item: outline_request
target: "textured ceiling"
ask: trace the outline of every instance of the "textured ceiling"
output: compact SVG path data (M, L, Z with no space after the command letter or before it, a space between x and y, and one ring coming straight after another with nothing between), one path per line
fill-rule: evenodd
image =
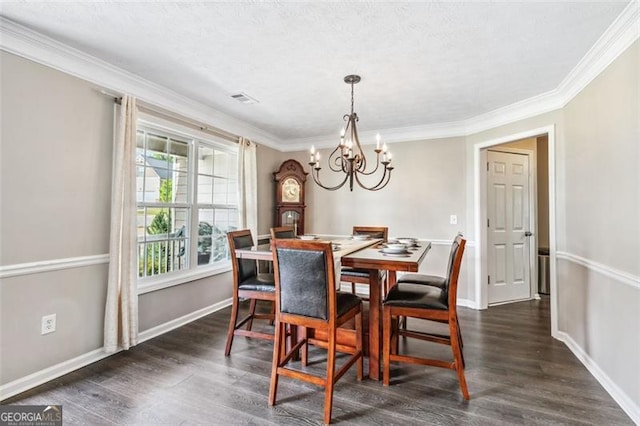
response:
M104 3L82 2L42 3L2 2L0 15L260 128L285 144L294 144L306 138L337 134L349 109L350 88L343 81L344 75L358 73L363 79L355 88L355 109L361 120L359 125L362 132L452 122L468 119L556 88L627 5L628 1L578 2L551 1L541 2L315 2L288 3L272 2L211 3L199 2L116 2ZM242 90L260 103L243 105L229 96Z

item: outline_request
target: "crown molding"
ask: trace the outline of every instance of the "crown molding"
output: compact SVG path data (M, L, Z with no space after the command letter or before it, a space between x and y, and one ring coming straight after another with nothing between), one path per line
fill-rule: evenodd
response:
M640 0L632 0L591 48L560 84L557 88L549 91L471 118L463 121L383 130L361 133L363 140L375 140L375 133L380 133L386 143L403 142L453 137L464 137L563 108L636 40L640 37ZM326 135L312 138L286 140L287 146L282 148L286 151L307 150L312 144L319 148L335 148L336 135Z
M167 110L172 111L231 133L248 138L260 144L276 149L280 149L281 144L278 138L262 130L234 118L217 110L113 65L0 16L0 49L96 84L107 91L120 95L126 93L136 97L142 101Z
M632 0L605 32L559 85L557 91L561 106L565 106L569 102L634 42L640 37L640 0Z
M261 144L282 152L303 151L314 145L318 148L330 148L335 146L336 135L328 135L306 138L282 140L267 132L243 122L212 108L61 43L0 16L0 49L7 51L91 82L117 93L129 93L143 101L181 114L229 132L247 137ZM385 143L392 143L467 136L562 108L568 103L636 40L640 37L640 0L632 0L581 60L569 73L556 89L474 117L461 121L365 132L360 135L364 141L375 140L375 134L380 133Z

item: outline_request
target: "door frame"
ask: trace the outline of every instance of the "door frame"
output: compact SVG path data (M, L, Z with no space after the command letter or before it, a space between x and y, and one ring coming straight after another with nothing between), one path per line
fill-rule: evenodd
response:
M529 202L529 217L528 230L534 234L528 240L529 251L529 294L528 298L490 304L487 302L488 306L497 306L497 305L533 299L537 294L536 288L533 283L537 283L536 253L537 241L537 162L536 151L528 149L505 147L499 145L481 149L481 162L488 163L488 151L490 151L513 154L526 155L529 163L528 169L530 174L527 177L529 188L528 200ZM484 189L481 194L483 198L481 203L484 207L482 213L481 223L487 223L488 216L487 211L487 201L488 173L485 167L481 172L481 179L484 183ZM488 244L489 238L485 227L484 233L485 237L485 247L488 259ZM488 298L488 289L487 291L487 300Z
M482 161L482 150L505 143L546 134L548 138L549 224L550 266L550 302L551 324L551 336L558 338L558 332L556 252L557 235L556 226L556 184L555 155L556 151L555 124L542 127L535 128L489 140L486 140L473 144L474 192L474 206L473 210L476 248L475 267L475 297L477 309L488 309L488 291L486 281L488 266L487 268L486 226L482 226L482 214L486 209L486 197L482 198L482 192L486 193L486 180L482 182L482 169L486 170L485 162Z

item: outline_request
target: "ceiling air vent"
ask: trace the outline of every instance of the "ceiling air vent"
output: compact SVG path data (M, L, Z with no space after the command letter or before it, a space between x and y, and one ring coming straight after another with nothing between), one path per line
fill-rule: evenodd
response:
M249 104L258 103L258 101L257 100L242 92L230 96L233 98L244 104Z

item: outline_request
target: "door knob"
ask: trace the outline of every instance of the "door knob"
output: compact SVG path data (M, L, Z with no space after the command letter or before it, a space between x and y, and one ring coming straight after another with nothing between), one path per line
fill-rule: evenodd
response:
M528 231L527 231L523 234L527 237L529 237L533 235L532 232Z

